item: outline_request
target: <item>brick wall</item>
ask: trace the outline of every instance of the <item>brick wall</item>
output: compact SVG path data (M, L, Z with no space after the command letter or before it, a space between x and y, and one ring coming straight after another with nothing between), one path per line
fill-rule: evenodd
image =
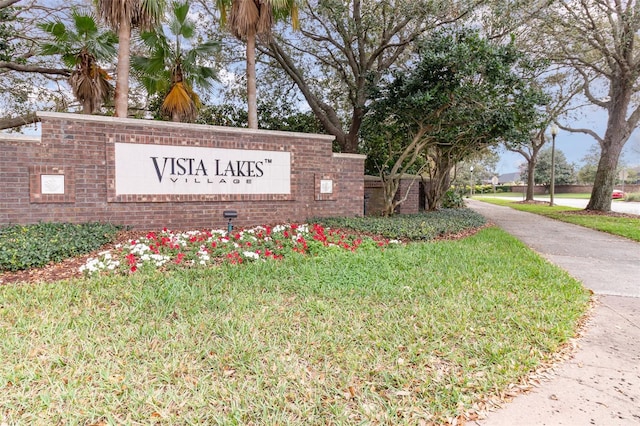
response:
M363 215L364 184L363 180L364 156L332 153L331 148L333 136L267 131L70 114L40 113L43 135L39 138L14 137L5 135L0 137L0 224L64 221L76 223L102 221L131 226L142 229L155 229L166 226L174 229L226 227L226 220L221 216L224 210L237 210L239 217L233 221L236 226L306 221L310 217ZM115 194L114 163L114 147L115 143L129 143L290 152L291 158L290 194L127 195ZM64 176L64 193L43 194L41 174L57 183L56 176ZM333 193L320 193L320 182L324 179L333 181Z
M411 177L402 178L397 192L394 198L396 201L407 195L407 199L403 203L396 207L396 213L403 214L417 214L420 210L420 178ZM384 191L382 182L380 178L376 176L365 176L364 186L365 202L365 211L366 215L380 215L384 207Z

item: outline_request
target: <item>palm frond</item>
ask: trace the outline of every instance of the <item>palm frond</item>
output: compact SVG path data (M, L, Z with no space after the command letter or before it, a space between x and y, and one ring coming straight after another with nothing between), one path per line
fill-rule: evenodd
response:
M173 107L172 99L181 99L180 87L174 88L175 84L182 82L182 86L188 88L187 92L192 94L197 98L192 88L194 85L205 89L211 88L213 80L217 74L213 68L205 67L198 64L202 57L216 51L219 47L219 42L209 41L194 46L183 53L180 49L180 44L183 38L188 39L192 38L195 33L190 30L195 27L188 17L189 3L173 3L172 10L176 16L171 16L169 29L172 33L168 36L160 29L154 32L145 32L140 35L140 39L149 51L147 56L133 56L131 61L136 77L143 85L150 95L170 93L166 108ZM194 43L185 43L189 46Z
M229 19L229 26L230 30L234 36L240 39L245 39L248 35L256 32L256 27L259 19L260 19L258 7L256 5L253 0L238 0L233 2Z
M206 56L214 53L218 51L221 47L221 43L217 41L208 41L201 44L197 45L192 48L190 52L194 52L198 56Z
M84 104L88 105L89 110L84 112L92 113L98 108L101 102L106 102L113 92L112 86L109 82L109 77L107 72L98 66L93 56L87 52L83 52L79 57L79 61L75 69L71 74L69 78L69 83L76 98Z
M171 89L163 101L161 109L163 113L174 118L177 118L182 121L185 120L193 120L197 114L197 106L195 101L191 98L190 93L194 92L182 82L178 82L171 87Z
M95 19L92 15L84 13L84 14L74 10L72 17L74 21L75 28L78 34L83 38L89 38L98 33L98 27Z
M256 24L256 33L265 36L269 37L274 23L274 18L273 11L270 0L259 0L259 18Z

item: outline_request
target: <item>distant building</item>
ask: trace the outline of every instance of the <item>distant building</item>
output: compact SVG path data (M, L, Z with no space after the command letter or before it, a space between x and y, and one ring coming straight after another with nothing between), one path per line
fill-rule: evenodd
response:
M498 176L498 184L500 185L511 184L518 184L522 183L521 179L520 172L511 172L513 173L508 173Z

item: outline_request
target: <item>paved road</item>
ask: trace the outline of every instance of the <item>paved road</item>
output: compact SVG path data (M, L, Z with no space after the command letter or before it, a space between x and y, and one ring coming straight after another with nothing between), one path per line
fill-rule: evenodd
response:
M621 238L531 214L474 200L467 200L468 205L522 241L551 262L566 270L598 295L598 305L587 326L586 334L579 342L579 348L572 359L556 367L556 377L531 393L517 397L514 401L475 424L484 426L523 425L600 425L604 426L640 425L640 244Z

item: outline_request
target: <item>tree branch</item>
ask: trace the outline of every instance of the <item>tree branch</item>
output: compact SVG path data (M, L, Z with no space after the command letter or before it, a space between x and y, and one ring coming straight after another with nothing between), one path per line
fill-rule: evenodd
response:
M0 119L0 130L12 128L35 123L40 121L40 117L37 117L36 113L29 113L22 116L11 118L4 119Z
M5 69L21 72L46 74L55 75L70 76L70 70L66 69L59 69L42 67L34 65L30 65L20 64L9 62L0 62L0 69L4 68Z
M603 144L603 139L596 133L592 130L591 129L579 128L573 128L561 125L558 123L556 123L560 129L565 130L572 133L583 133L593 137L599 144Z
M8 7L16 3L21 0L0 0L0 9L3 9Z

